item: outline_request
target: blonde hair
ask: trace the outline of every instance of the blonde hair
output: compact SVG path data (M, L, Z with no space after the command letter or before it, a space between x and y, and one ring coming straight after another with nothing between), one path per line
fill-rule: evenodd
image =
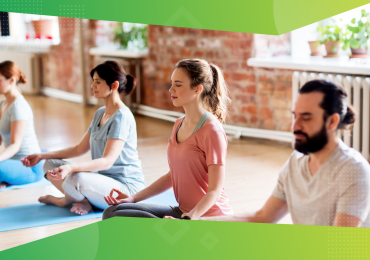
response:
M230 102L228 95L228 89L221 70L217 65L208 62L202 59L185 59L180 61L176 64L176 68L180 68L184 69L187 73L191 80L191 87L193 88L199 85L203 85L203 90L201 94L201 99L202 99L204 108L209 111L215 116L216 116L221 123L225 122L227 115L227 108Z

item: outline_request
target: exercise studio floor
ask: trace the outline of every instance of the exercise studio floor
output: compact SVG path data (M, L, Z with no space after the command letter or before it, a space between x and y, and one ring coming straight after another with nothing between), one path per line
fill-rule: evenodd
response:
M278 172L293 150L287 145L272 144L267 141L258 141L253 139L229 140L227 159L225 189L235 213L259 209L270 195L276 183ZM82 108L82 105L47 97L25 96L33 110L36 134L41 148L49 150L58 150L77 143L83 136L91 122L97 107ZM147 186L169 170L166 156L167 142L172 131L173 123L142 116L136 116L138 139L138 149ZM10 231L0 233L0 251L89 224L102 219L93 219ZM0 192L0 208L37 203L37 199L43 195L50 194L58 196L63 196L57 189L52 186L29 188ZM90 158L90 153L71 161L78 162ZM286 216L280 223L291 223L290 217ZM0 153L4 148L3 144L0 148Z

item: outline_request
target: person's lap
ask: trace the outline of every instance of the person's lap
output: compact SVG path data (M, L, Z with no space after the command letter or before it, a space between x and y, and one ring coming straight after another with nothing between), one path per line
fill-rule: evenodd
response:
M103 215L103 219L106 219L117 216L126 217L132 217L155 218L162 218L165 216L171 216L177 218L181 218L182 213L178 206L163 205L161 204L137 203L123 203L117 205L111 206L105 209Z
M33 167L25 167L20 160L8 159L0 162L0 183L6 183L12 185L22 185L31 183L36 182L42 179L43 175L43 171L42 169L43 165L42 161Z
M117 189L127 194L132 195L133 191L126 185L114 179L95 172L77 172L75 173L70 173L65 179L62 184L62 187L65 193L77 200L81 201L86 198L92 205L98 208L104 209L109 206L104 199L104 196L108 196L113 188ZM49 171L66 164L70 164L70 162L64 160L54 159L45 161L44 171L46 174L48 170Z

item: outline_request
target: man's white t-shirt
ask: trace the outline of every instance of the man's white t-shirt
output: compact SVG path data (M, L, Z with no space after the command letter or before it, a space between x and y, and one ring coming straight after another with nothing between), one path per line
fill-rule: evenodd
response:
M294 224L333 226L335 215L341 213L357 217L362 220L362 227L370 227L370 168L369 164L361 154L340 141L336 148L321 166L314 176L311 175L308 164L309 156L295 151L291 155L289 159L285 164L279 175L278 183L274 190L272 195L277 198L286 201Z

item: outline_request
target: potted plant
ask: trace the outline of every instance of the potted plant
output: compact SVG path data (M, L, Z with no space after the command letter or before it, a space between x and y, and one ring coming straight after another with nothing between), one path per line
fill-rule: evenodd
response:
M315 41L308 41L310 48L311 52L311 56L322 56L324 53L324 45L322 44L317 40Z
M35 34L35 38L41 39L44 38L49 38L49 40L52 36L52 32L53 22L52 20L35 20L31 21Z
M335 57L339 56L339 46L341 38L342 32L341 28L337 25L331 25L321 26L321 25L317 27L317 29L321 34L320 38L319 43L324 44L326 49L327 55L324 57Z
M351 21L351 25L347 24L345 33L342 40L343 42L343 50L350 48L352 53L351 58L367 58L368 42L370 35L370 14L363 9L361 12L361 17L357 22L355 17Z
M126 31L123 25L123 24L118 25L115 29L114 41L119 42L121 50L122 49L127 49L129 46L129 42L135 43L134 44L136 48L141 50L146 48L147 46L147 26L140 26L133 24L129 27L132 27Z

